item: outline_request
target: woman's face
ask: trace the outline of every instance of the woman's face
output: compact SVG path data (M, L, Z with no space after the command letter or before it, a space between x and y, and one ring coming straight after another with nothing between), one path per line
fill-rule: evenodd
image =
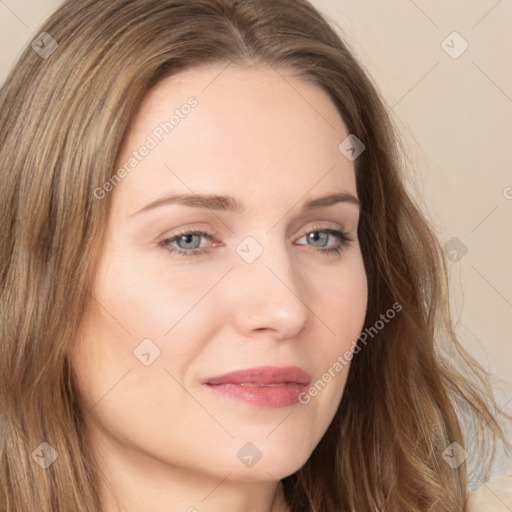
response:
M110 193L112 202L104 241L90 286L91 300L72 351L72 360L84 401L85 420L94 449L115 458L122 453L123 461L151 472L178 468L191 474L247 481L278 480L296 471L307 460L330 424L342 396L354 342L363 326L367 302L367 282L357 235L359 214L353 162L338 148L349 134L329 96L318 87L268 67L242 68L233 66L193 68L164 80L147 95L128 133L117 162L118 178L95 193L99 200ZM221 377L244 369L251 372ZM337 200L317 200L338 194Z

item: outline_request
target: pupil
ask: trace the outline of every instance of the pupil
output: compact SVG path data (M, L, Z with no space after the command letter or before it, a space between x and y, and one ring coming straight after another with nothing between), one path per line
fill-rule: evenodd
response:
M184 235L180 238L185 241L185 244L190 244L192 243L191 238L198 235L191 234L187 234L189 235ZM198 247L196 246L192 247L181 247L187 249L193 249Z
M315 232L309 234L309 239L314 242L318 242L323 236L324 238L324 243L325 241L325 237L328 236L327 233ZM324 245L323 243L322 246Z

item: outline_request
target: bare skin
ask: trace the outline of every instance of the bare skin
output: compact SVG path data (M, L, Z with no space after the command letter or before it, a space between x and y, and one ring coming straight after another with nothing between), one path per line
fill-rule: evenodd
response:
M350 364L346 364L309 403L267 408L221 396L203 383L208 377L259 366L298 366L306 371L314 384L345 352L350 351L363 326L367 303L367 282L357 235L359 205L343 200L317 209L301 210L306 201L343 192L357 198L354 165L337 147L349 135L332 101L319 87L268 67L244 68L232 66L194 68L166 79L148 94L127 136L117 162L120 168L170 114L193 96L198 103L115 188L104 242L90 287L92 299L72 350L72 359L86 403L89 445L100 462L103 478L101 490L105 512L287 512L280 480L298 470L307 460L329 426L341 399ZM245 212L201 208L180 204L167 204L140 211L153 202L174 193L231 195L240 200ZM261 458L249 468L240 452L243 447ZM164 243L184 231L205 231L209 236L191 236ZM148 366L133 354L146 338L142 352L146 361L159 354ZM325 229L343 230L351 240L346 242ZM205 252L191 256L193 242ZM261 251L250 264L244 257ZM342 251L321 252L340 246Z

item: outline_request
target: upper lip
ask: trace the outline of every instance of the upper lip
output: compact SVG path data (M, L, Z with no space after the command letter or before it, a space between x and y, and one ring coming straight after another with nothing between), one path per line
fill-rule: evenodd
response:
M205 379L204 384L210 384L214 385L223 384L242 384L265 385L288 384L292 384L309 385L311 378L309 374L304 370L296 366L279 367L275 366L263 366L231 372L218 376Z

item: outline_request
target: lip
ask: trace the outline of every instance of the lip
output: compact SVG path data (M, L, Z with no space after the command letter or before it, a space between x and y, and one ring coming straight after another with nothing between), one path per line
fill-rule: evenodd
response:
M279 367L273 366L264 366L232 372L203 380L203 385L209 389L226 397L264 408L280 408L292 405L299 401L299 395L307 389L312 377L304 370L296 366Z

